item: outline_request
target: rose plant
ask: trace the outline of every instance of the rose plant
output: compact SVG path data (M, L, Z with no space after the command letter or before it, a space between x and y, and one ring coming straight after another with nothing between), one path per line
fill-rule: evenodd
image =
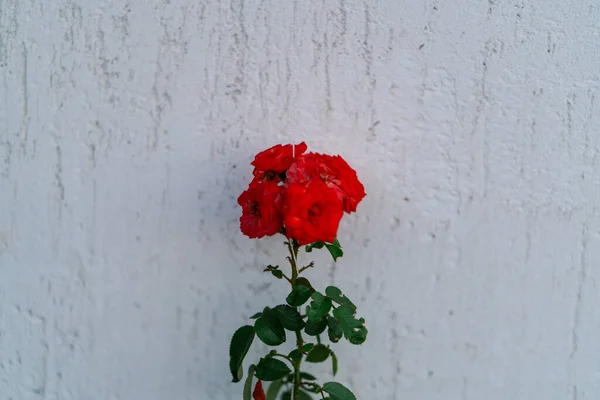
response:
M327 249L335 261L344 254L337 238L337 230L343 214L355 212L359 203L365 196L365 191L355 172L342 157L316 153L307 153L306 143L277 145L256 155L253 162L253 178L248 188L237 198L242 210L240 225L242 233L253 239L282 233L286 238L284 243L288 250L289 273L277 265L268 265L264 271L292 286L284 304L267 307L250 317L255 323L240 327L234 334L230 346L230 369L235 383L243 380L243 360L256 337L269 346L277 347L287 342L286 330L295 334L294 348L290 351L273 350L255 364L249 366L243 392L243 400L310 400L315 393L320 399L341 400L356 400L355 394L338 382L317 383L317 378L301 369L302 362L317 363L330 360L334 376L338 369L338 359L330 345L323 342L321 336L325 331L330 343L336 343L343 338L353 344L360 345L366 340L367 332L364 319L356 317L356 307L338 287L328 286L322 293L302 274L314 265L313 261L303 266L299 261L299 251L303 246L307 253L317 249ZM270 382L267 392L263 387L263 382ZM254 377L257 381L253 388Z

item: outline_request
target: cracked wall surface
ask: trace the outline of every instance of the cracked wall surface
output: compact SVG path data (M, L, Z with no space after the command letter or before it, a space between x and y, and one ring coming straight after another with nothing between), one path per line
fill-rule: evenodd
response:
M318 266L308 272L311 281L341 286L359 306L371 333L363 346L339 345L340 379L362 399L405 400L598 400L600 393L600 6L598 1L288 0L0 0L0 400L89 400L240 399L241 385L230 384L227 355L230 334L264 305L281 303L288 288L261 272L265 265L285 261L281 238L252 241L239 234L237 196L249 182L251 156L274 143L305 140L312 150L342 154L357 170L369 193L357 212L342 222L339 237L347 255L334 265L324 254L310 255ZM248 357L256 360L266 349L256 345ZM328 375L328 366L312 368Z

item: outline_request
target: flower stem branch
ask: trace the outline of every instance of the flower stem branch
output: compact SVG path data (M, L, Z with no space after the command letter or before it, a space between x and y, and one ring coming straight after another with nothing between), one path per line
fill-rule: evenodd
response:
M314 267L314 262L309 263L307 266L302 267L298 272L300 274L304 271L310 268Z
M292 272L291 283L293 289L296 285L296 283L298 276L297 260L298 250L299 246L297 241L290 239L287 244L290 254L288 258L291 266ZM302 358L299 358L294 364L293 398L293 400L300 400L300 385L301 381L300 374L300 369ZM298 350L302 354L303 339L300 331L296 331L296 342Z

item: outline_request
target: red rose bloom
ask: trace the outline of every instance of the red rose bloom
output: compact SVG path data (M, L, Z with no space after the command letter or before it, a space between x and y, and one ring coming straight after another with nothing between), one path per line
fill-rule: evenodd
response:
M336 238L339 222L343 214L343 204L334 191L330 188L320 179L314 179L306 185L296 184L290 184L285 192L282 209L284 216L284 221L287 237L296 239L301 246L318 241L333 242Z
M259 183L253 182L249 188L240 195L238 199L238 203L242 208L242 215L240 218L240 226L242 233L252 238L258 238L273 235L279 231L283 225L283 217L279 209L283 187L272 181L267 181Z
M326 165L322 155L318 153L306 153L308 154L301 155L296 162L291 165L286 174L286 182L293 183L305 184L316 178L321 178L322 180L331 173L330 172Z
M285 232L288 238L294 238L302 245L320 241L332 243L335 239L340 219L344 211L350 213L356 211L357 206L365 196L365 191L355 172L342 157L313 153L305 153L308 146L303 142L295 146L290 144L284 145L279 144L259 153L251 164L255 167L253 173L254 177L248 189L239 196L238 202L243 208L240 224L242 232L253 239L273 235L278 232Z
M324 160L332 174L326 181L330 187L334 188L344 203L344 208L347 213L355 212L358 204L366 195L364 187L358 178L355 170L351 168L343 158L339 156L322 155Z
M253 400L266 400L266 395L262 386L262 381L258 380L252 395L253 396Z
M257 154L251 165L255 166L254 175L262 175L268 172L278 174L285 171L294 163L297 158L307 150L307 145L303 142L295 146L291 144L283 145L279 144Z
M357 204L365 197L364 187L359 181L355 170L350 167L342 157L336 156L323 155L318 153L309 153L299 157L298 161L291 166L286 175L286 182L291 183L307 183L315 179L320 179L325 182L328 186L334 190L338 197L344 204L344 210L349 213L356 211Z

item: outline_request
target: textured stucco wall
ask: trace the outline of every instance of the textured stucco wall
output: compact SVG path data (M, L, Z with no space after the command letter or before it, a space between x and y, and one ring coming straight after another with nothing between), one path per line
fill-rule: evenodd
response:
M371 332L362 348L340 345L341 379L366 400L597 400L600 396L600 6L597 0L363 0L0 0L0 400L91 400L240 399L241 385L230 385L227 357L229 336L253 312L284 297L288 288L260 272L263 266L285 256L279 240L250 241L238 232L236 197L249 181L251 155L273 143L306 140L313 150L340 153L357 169L369 192L358 213L344 220L339 234L347 255L337 266L320 254L310 278L343 287L360 305Z

